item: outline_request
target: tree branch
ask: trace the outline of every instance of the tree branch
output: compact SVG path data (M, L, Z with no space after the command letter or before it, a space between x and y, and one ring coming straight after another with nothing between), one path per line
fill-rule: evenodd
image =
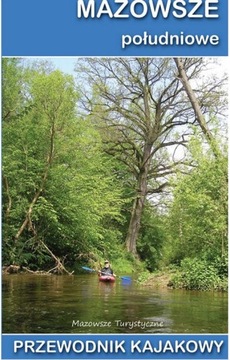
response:
M47 162L45 170L42 178L40 187L39 188L35 194L30 204L24 221L15 236L15 241L17 241L29 223L30 226L31 222L31 217L33 209L33 208L44 189L48 175L51 164L53 159L54 147L54 138L55 132L54 119L51 127L50 144L50 150L47 158Z
M217 158L220 154L220 150L211 132L208 127L202 112L201 107L197 98L191 86L183 65L182 59L178 58L174 58L179 74L179 77L182 83L193 108L198 121L201 128L205 137L209 144L214 154Z

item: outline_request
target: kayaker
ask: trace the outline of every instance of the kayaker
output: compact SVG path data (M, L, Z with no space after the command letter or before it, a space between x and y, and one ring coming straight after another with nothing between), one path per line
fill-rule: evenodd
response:
M108 260L105 260L104 265L104 266L99 272L99 276L104 275L110 275L116 277L116 276L113 271Z

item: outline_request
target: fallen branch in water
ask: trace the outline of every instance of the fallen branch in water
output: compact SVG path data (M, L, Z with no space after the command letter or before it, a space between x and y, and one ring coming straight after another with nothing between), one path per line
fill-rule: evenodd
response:
M11 264L11 265L3 267L3 273L6 274L13 274L24 273L28 273L38 275L52 275L47 272L42 270L38 270L34 271L24 266L17 265L13 264Z
M45 249L54 260L55 260L56 264L53 268L47 271L40 271L38 270L34 271L24 266L20 265L12 264L8 266L3 267L3 273L14 274L16 274L22 272L27 272L33 274L45 274L50 275L51 273L60 275L61 274L65 273L69 275L73 275L74 271L70 272L65 268L64 264L65 256L62 260L57 257L41 239L40 238L39 242Z
M55 256L45 243L41 240L40 241L41 245L44 247L51 256L56 262L56 266L52 269L48 271L48 273L53 272L57 273L58 274L62 274L63 272L69 274L67 275L71 275L75 272L73 271L70 273L65 267L59 258ZM64 259L63 260L64 262Z

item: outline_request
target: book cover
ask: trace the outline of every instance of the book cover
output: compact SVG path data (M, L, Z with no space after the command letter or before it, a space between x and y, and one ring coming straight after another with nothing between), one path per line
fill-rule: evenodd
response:
M2 302L1 356L2 360L23 359L228 359L228 79L228 2L216 0L19 0L2 0Z

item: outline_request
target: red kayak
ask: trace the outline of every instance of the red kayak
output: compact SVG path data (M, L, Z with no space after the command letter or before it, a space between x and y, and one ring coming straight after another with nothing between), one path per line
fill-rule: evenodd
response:
M102 275L100 276L99 277L99 281L106 282L115 282L115 277L111 275Z

